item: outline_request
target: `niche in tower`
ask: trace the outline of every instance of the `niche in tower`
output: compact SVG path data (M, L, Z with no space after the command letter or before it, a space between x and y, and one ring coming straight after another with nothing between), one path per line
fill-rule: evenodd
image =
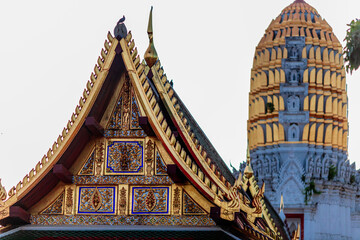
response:
M288 81L291 85L298 85L299 81L299 74L297 70L296 69L292 69L294 70L291 70Z
M300 109L300 99L299 97L295 95L292 95L288 97L287 102L287 110L291 112L298 112Z
M288 141L299 141L299 126L297 124L293 123L292 123L288 129Z
M294 46L290 47L289 54L289 58L293 60L298 60L299 56L298 52L298 48L295 44Z

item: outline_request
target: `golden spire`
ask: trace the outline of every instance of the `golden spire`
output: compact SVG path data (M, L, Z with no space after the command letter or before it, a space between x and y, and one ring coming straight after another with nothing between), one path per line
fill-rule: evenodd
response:
M300 230L301 232L300 228L300 224L298 222L298 225L297 230L296 230L292 239L293 240L299 240L300 238Z
M280 212L283 211L284 207L283 194L281 194L280 208Z
M149 16L148 29L147 31L149 39L149 45L144 55L144 58L148 66L151 68L155 63L158 59L158 56L154 46L153 40L153 36L152 17L152 13L153 7L151 7L150 15Z
M244 170L244 175L249 179L253 174L253 172L250 161L250 153L249 146L247 146L247 161L246 166Z
M280 206L279 215L283 222L284 220L285 222L286 216L284 212L284 206L283 195L281 192L281 197Z

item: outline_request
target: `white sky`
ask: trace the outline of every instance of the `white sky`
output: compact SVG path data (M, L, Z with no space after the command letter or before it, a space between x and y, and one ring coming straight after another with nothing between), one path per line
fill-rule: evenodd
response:
M146 29L150 8L153 4L154 43L168 79L173 79L175 89L224 160L229 166L230 160L236 168L245 158L246 148L246 124L248 113L248 99L250 72L255 48L270 23L291 1L278 0L246 1L188 1L143 0L131 1L81 1L65 0L61 1L2 1L0 13L0 72L0 177L7 190L21 180L38 162L57 138L66 124L76 106L99 55L108 31L112 32L119 18L125 15L127 28L132 31L141 59L148 44ZM317 9L321 16L328 21L339 40L344 39L347 23L359 16L360 0L313 0L308 3ZM349 151L349 158L360 166L360 147L356 148L360 130L359 122L360 84L359 72L347 77L348 85L350 130Z

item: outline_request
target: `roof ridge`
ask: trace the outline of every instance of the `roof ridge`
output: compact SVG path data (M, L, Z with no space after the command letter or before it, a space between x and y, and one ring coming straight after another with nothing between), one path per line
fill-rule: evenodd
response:
M102 73L103 73L109 70L104 66L108 64L109 56L109 52L113 46L113 42L117 40L108 31L107 38L104 43L104 48L102 48L100 54L94 67L94 71L90 74L90 80L87 81L86 86L81 97L80 96L79 102L66 125L56 140L46 153L36 165L35 168L31 169L29 173L25 175L23 179L19 181L17 185L12 187L8 192L8 197L5 201L5 205L9 205L14 196L19 197L20 191L29 186L43 173L48 169L50 165L54 164L54 160L59 156L60 150L67 147L72 139L71 138L76 130L74 127L78 125L81 118L80 115L85 114L83 110L88 107L90 103L87 100L95 87L99 84L99 79L103 77ZM131 35L131 32L127 35Z
M223 171L218 171L219 167L219 162L211 159L208 153L209 149L205 149L203 142L200 142L196 136L189 122L194 119L189 120L188 118L192 115L186 115L181 107L185 107L167 79L167 77L164 73L163 67L161 65L159 60L155 65L155 69L159 76L160 81L169 97L171 103L175 110L175 113L179 118L184 127L183 129L185 134L188 134L189 138L191 138L191 142L195 147L203 163L201 163L203 167L209 167L210 171L214 173L217 179L228 188L234 182L234 178L229 179L229 177L233 177L231 173L227 175L227 179L224 175L223 177ZM206 135L202 131L200 127L199 128L206 138ZM221 159L222 163L224 161ZM216 184L219 185L219 183Z

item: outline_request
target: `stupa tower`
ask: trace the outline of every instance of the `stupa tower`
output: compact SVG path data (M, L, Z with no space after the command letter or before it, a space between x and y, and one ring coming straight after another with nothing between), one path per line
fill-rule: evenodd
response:
M350 166L347 156L348 123L347 114L347 100L345 70L343 64L342 47L329 25L314 8L302 0L296 0L282 11L278 17L270 23L256 49L251 72L251 87L249 95L248 139L251 152L251 163L256 177L267 184L266 195L275 206L279 206L281 193L284 195L285 209L290 225L293 217L295 230L297 226L296 222L300 223L304 234L304 225L309 224L307 231L310 235L304 239L317 239L309 236L315 236L315 232L323 233L330 230L315 229L323 216L316 217L319 212L314 211L314 205L318 205L319 199L331 194L335 186L340 186L347 189L346 193L353 193L351 183L355 177L355 165ZM339 202L338 211L348 211L351 206ZM339 220L333 220L335 224L346 219ZM310 187L311 191L306 192L310 185L316 188ZM321 190L323 194L314 194ZM320 204L317 209L321 209ZM322 211L327 211L325 207Z

